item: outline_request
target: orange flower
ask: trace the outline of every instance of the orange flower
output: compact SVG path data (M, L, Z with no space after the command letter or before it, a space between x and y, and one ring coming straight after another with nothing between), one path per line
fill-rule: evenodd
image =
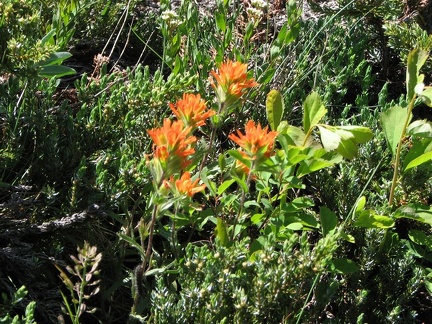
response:
M194 181L191 180L191 176L189 172L184 172L180 179L174 181L174 177L171 177L169 182L165 180L164 183L164 187L166 188L170 188L172 187L172 183L174 183L175 187L175 189L179 194L184 195L191 197L196 193L200 192L206 188L205 184L197 186L199 179L197 179Z
M245 127L245 136L239 131L237 131L238 136L234 134L229 135L229 138L237 144L244 149L250 158L254 158L258 160L263 157L268 158L273 154L273 149L274 141L279 132L273 131L268 132L268 126L262 129L260 123L256 127L254 121L249 120Z
M187 158L196 151L190 146L197 140L195 136L190 136L190 134L192 127L184 127L183 121L175 121L173 122L165 117L162 127L152 129L147 131L154 143L156 147L154 151L154 156L162 165L166 176L173 173L177 170L178 172L179 166L184 169L190 162Z
M184 125L189 126L195 128L199 126L205 125L205 120L215 114L215 111L211 110L206 111L206 106L205 101L201 98L200 94L195 95L193 94L183 94L183 97L174 104L170 104L171 109L178 119L183 121Z
M216 90L218 98L222 102L230 101L228 102L231 103L240 98L246 89L259 85L253 78L248 78L247 71L247 65L239 62L234 62L230 60L227 62L222 64L219 69L219 72L211 71L212 75L218 84L217 87L211 78L210 80L212 87Z

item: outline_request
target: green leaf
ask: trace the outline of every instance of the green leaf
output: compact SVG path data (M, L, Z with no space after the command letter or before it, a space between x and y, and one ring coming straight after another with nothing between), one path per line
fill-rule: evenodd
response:
M355 214L357 214L361 213L364 209L366 202L366 198L364 195L357 200L355 207Z
M381 122L387 142L391 150L393 156L396 154L397 146L401 138L407 117L408 117L408 113L407 109L399 106L393 106L393 107L381 113Z
M420 97L425 104L430 107L432 107L432 87L426 87L424 91L420 94Z
M352 273L356 272L360 269L358 265L353 261L349 259L345 258L340 258L338 259L333 259L330 264L330 268L332 271L344 274Z
M209 190L212 196L215 197L217 196L216 187L216 186L215 182L210 180L207 176L208 169L207 168L204 168L200 175L200 177L203 182Z
M131 246L137 249L138 252L142 255L146 254L141 245L132 238L126 235L120 233L118 234L120 238L121 239L127 242Z
M417 84L423 82L423 76L419 75L420 68L424 65L428 57L428 52L424 50L420 49L414 49L409 53L408 57L406 78L407 96L407 101L411 101L415 94L414 89Z
M225 33L226 29L226 14L223 10L222 12L218 11L215 14L216 24L220 31L221 29L222 33Z
M284 106L281 94L278 90L272 90L267 94L266 105L267 119L268 119L270 126L273 131L277 129L281 121L283 114L284 110Z
M320 132L321 140L323 146L326 150L327 151L332 151L337 149L338 148L341 141L341 136L326 127L322 126L318 126Z
M397 209L394 215L395 218L406 218L415 220L432 226L432 207L425 205L417 203L412 203L401 207Z
M407 127L407 132L406 130L407 135L413 135L426 138L432 138L432 123L426 120L417 120L413 122Z
M216 233L216 237L219 242L220 246L225 247L227 247L229 243L229 242L226 223L219 217L217 218Z
M432 139L428 138L423 138L420 137L416 138L412 138L411 147L408 152L405 156L403 160L403 170L407 167L409 163L423 154L432 151Z
M428 152L421 155L414 159L405 167L404 172L410 169L425 163L428 162L432 160L432 152Z
M39 76L48 78L57 77L61 77L69 75L73 75L77 73L75 70L69 67L56 65L52 65L54 66L44 66L39 72Z
M354 226L366 228L390 228L394 226L394 222L393 219L387 216L377 215L372 212L368 210L364 210L366 211L361 212L358 217L354 224Z
M311 128L318 124L323 117L327 113L327 109L324 106L318 93L312 92L306 99L303 105L304 110L303 123L304 133L308 133Z
M357 146L352 140L348 139L344 140L342 140L337 149L337 152L347 159L352 159L357 156L358 151L358 147Z
M409 230L408 235L411 241L417 244L427 246L429 249L432 248L432 238L428 235L426 235L423 231L417 230Z
M55 52L57 53L52 53L47 59L42 61L37 64L37 66L43 66L43 67L47 66L58 65L62 63L65 60L73 56L72 55L72 54L68 52Z
M238 160L244 164L248 167L250 168L251 166L251 160L250 160L246 158L237 150L229 150L228 153L229 155Z
M296 174L299 178L310 173L315 172L324 168L329 167L335 164L335 162L322 159L312 159L314 160L310 160L301 162Z
M336 214L326 207L321 207L320 210L321 224L323 235L324 236L334 233L334 231L336 228L338 221Z
M336 129L339 130L347 131L347 132L351 133L352 137L356 143L360 144L365 143L372 139L373 137L373 133L371 129L367 127L360 126L356 126L352 125L353 126L337 126Z
M233 179L232 179L224 181L219 187L218 190L218 195L220 195L236 181Z

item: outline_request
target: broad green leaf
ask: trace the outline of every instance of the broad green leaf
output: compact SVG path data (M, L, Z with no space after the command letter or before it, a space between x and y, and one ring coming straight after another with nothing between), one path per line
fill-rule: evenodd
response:
M230 179L225 181L219 186L218 191L218 195L221 195L226 189L232 185L235 181L234 179Z
M303 105L304 110L303 123L304 132L307 133L313 127L318 124L323 117L327 112L327 110L323 104L320 97L318 93L312 92L306 99Z
M394 222L391 218L387 216L377 215L368 210L361 212L358 217L354 224L354 226L366 228L390 228L394 226Z
M413 135L428 138L432 138L432 123L426 120L417 120L413 122L407 127L407 135Z
M226 29L226 13L222 11L217 11L215 14L216 26L223 32L221 33L225 33Z
M299 178L310 173L315 172L324 168L334 165L335 163L334 161L330 161L322 159L316 159L312 160L306 161L301 162L296 174Z
M405 170L411 162L418 158L422 155L429 152L432 152L432 139L430 138L412 138L411 147L408 152L405 156L403 160L403 169Z
M348 132L351 133L351 134L355 141L355 143L365 143L372 139L373 137L373 133L371 129L367 127L359 126L337 126L339 127L335 127L339 130L343 130Z
M420 94L420 97L425 104L430 107L432 107L432 87L426 87L424 91Z
M282 97L279 91L277 90L272 90L267 94L266 105L267 119L268 119L270 126L273 131L277 129L281 121L283 115L284 109L284 107Z
M297 222L293 222L295 223L292 223L286 226L286 228L292 230L296 231L304 229L303 228L303 227L302 223Z
M404 172L410 169L425 163L431 161L432 159L432 152L427 152L414 159L405 167Z
M50 55L47 59L42 61L37 64L37 66L44 66L58 65L62 63L65 60L73 56L72 55L72 54L68 52L58 52L50 54Z
M54 36L56 33L56 29L51 29L41 40L41 44L42 46L48 44L46 43L54 45L55 44L54 40Z
M337 225L338 221L336 214L326 207L321 207L320 210L321 224L323 235L324 237L328 234L332 234L334 231Z
M338 259L333 259L330 264L330 269L333 271L344 274L352 273L356 272L360 269L358 265L353 261L349 259L345 258L340 258Z
M393 107L381 113L381 122L387 142L391 150L393 156L396 154L397 146L401 138L407 117L408 117L408 113L407 109L399 106L393 106Z
M409 230L408 236L410 239L412 241L417 244L427 246L430 250L432 247L432 238L428 235L426 235L423 231L417 230Z
M216 238L218 239L220 246L224 247L228 246L229 242L227 230L227 227L224 221L219 217L217 218L216 231Z
M328 151L332 151L337 149L341 141L341 137L337 134L326 127L322 126L318 126L320 132L321 140L322 143L324 148Z
M407 97L407 101L411 101L415 94L414 90L417 84L423 82L423 76L419 75L420 68L424 65L428 57L428 52L424 50L420 49L415 49L410 52L408 56L407 69L406 77Z
M281 134L286 135L286 139L290 145L295 146L302 146L305 138L305 134L301 128L294 126L289 125L284 121L282 121L278 128L278 132ZM310 136L305 146L311 146L312 144L312 140Z
M417 203L413 203L401 207L397 209L394 215L395 218L406 218L415 220L432 226L432 207L430 206L424 205Z
M358 150L358 148L356 144L350 139L343 139L340 143L337 149L337 152L347 159L352 159L357 156Z
M256 213L258 214L254 214L251 218L251 220L252 224L257 225L257 224L261 224L262 220L265 219L266 214L264 213Z
M73 75L77 73L76 72L75 70L69 67L57 65L53 65L51 66L44 66L39 72L39 76L48 78L57 77L61 77L69 75Z
M355 207L355 213L358 214L362 212L364 210L366 202L366 198L364 195L357 200Z

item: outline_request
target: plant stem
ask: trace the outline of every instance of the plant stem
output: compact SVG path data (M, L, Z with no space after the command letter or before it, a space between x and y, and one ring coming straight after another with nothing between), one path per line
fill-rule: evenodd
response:
M408 108L408 112L402 132L401 136L398 143L397 148L394 165L394 169L391 187L390 190L389 199L388 203L390 207L393 206L394 194L397 182L397 180L399 172L400 158L402 146L403 139L404 139L409 122L411 119L412 112L416 98L416 96L413 96L412 100L411 100Z
M239 210L235 219L234 219L232 235L231 241L233 241L235 237L235 228L242 213L245 201L246 195L246 191L244 190L242 190L242 194L240 202ZM256 160L254 160L251 166L246 182L246 186L249 187L250 182L252 178L253 171L255 168L255 164Z
M213 124L212 125L212 131L211 133L209 147L207 151L204 155L199 170L199 174L202 171L206 163L208 156L211 151L213 147L213 143L215 139L217 128L218 128L217 125ZM217 114L216 113L217 118L220 118L220 115L222 111L223 111L225 107L225 103L221 103L220 102L219 107Z

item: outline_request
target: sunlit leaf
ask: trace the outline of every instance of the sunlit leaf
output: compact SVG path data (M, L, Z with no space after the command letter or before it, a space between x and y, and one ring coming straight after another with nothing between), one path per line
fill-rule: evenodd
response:
M414 90L417 84L423 82L423 76L419 76L419 71L426 61L428 57L428 52L424 50L420 49L414 49L409 53L407 61L406 85L407 91L407 99L409 102L413 98L415 93Z
M341 137L337 134L326 127L322 126L318 126L320 132L321 140L322 143L324 148L328 151L332 151L337 149L341 141Z
M405 167L404 172L412 168L416 167L420 165L431 161L432 159L432 152L428 152L421 155L414 159Z
M421 137L430 138L432 138L432 123L426 120L417 120L413 122L407 127L407 135L413 135Z
M432 247L432 238L428 235L422 231L418 230L412 230L414 229L410 230L409 229L408 236L410 239L412 241L417 244L427 246L430 250Z
M224 247L228 246L229 242L228 236L226 223L219 217L217 218L216 233L216 237L219 242L220 246Z
M266 104L267 119L268 119L270 126L272 130L277 130L282 118L284 110L284 107L281 93L279 91L275 90L271 90L267 95Z
M347 159L352 159L357 156L358 150L358 148L356 144L350 139L346 139L341 141L337 149L337 152Z
M420 95L420 97L427 106L432 107L432 87L427 87Z
M399 106L393 106L393 107L381 113L381 122L387 142L391 150L393 156L396 154L397 146L401 138L407 117L408 117L408 113L407 109Z
M75 70L69 67L58 65L53 65L49 66L43 66L39 72L39 76L48 78L57 77L61 77L69 75L73 75L77 73L76 72Z
M304 111L303 120L303 124L304 132L308 132L311 128L318 124L327 112L327 110L323 104L320 97L318 93L312 92L305 100L303 106Z
M394 222L393 219L387 216L379 215L377 215L368 210L361 212L358 217L354 224L354 226L367 228L390 228L394 226Z

